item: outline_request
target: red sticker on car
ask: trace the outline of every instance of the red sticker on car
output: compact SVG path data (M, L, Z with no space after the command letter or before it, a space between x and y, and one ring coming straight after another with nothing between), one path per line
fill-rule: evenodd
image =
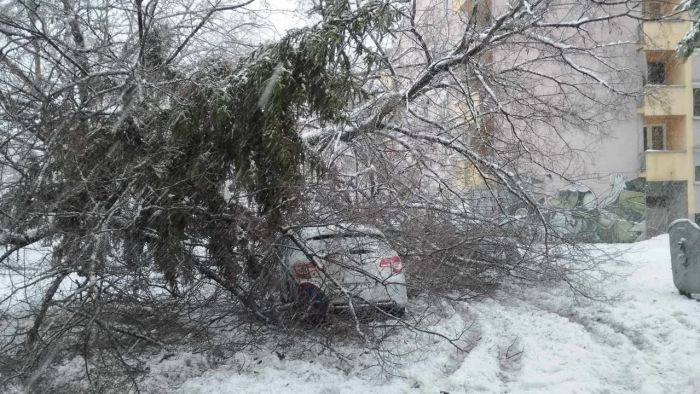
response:
M379 265L380 268L386 268L390 267L391 268L393 273L401 273L403 269L403 265L401 260L399 256L395 256L391 257L380 260Z
M292 266L292 270L295 277L303 279L309 279L316 270L316 266L311 262L304 261L300 261L293 264Z

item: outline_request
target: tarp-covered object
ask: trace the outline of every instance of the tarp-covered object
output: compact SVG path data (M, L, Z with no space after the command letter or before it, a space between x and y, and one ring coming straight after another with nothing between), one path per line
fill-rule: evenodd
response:
M600 199L585 185L577 184L572 184L559 190L557 196L549 201L553 211L550 217L550 223L561 235L588 242L625 243L633 242L644 238L645 228L646 194L639 191L625 190L626 183L619 176L615 181L611 190Z
M557 197L551 201L552 205L559 208L574 209L579 209L589 211L594 210L597 206L597 201L596 197L591 190L587 186L579 184L571 184L566 187L559 190Z
M640 192L625 190L620 193L617 203L616 213L620 216L631 221L639 221L644 220L646 208L646 193Z
M605 211L601 211L598 222L598 234L600 241L605 242L619 243L617 242L628 243L635 242L640 235L635 227L635 223L620 217L613 213Z
M678 289L680 293L688 296L693 293L700 293L700 226L687 219L678 219L669 225L669 235L671 259L673 278L674 284Z
M584 241L592 242L596 240L597 212L596 208L597 204L597 200L595 196L587 186L579 184L571 184L559 191L557 197L550 199L550 206L557 210L550 216L550 223L562 236L571 237Z

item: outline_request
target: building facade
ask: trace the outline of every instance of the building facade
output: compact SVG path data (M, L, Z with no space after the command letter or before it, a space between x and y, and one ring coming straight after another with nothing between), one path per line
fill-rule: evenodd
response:
M624 20L631 37L620 38L637 41L638 45L624 54L644 78L644 85L640 87L640 96L633 106L620 105L619 109L622 113L618 121L611 123L610 130L605 137L598 140L583 133L571 133L571 143L575 148L588 151L585 162L579 170L581 182L600 195L610 186L610 175L621 175L627 180L645 180L647 237L665 232L672 220L680 218L700 219L700 53L683 60L676 55L676 46L690 28L689 15L678 14L675 10L679 0L643 0L638 14L644 18ZM470 12L476 5L482 9L496 10L504 0L452 0L452 9L457 12ZM479 22L487 23L488 15L484 15Z
M690 28L689 17L682 15L672 16L678 1L665 2L647 1L643 3L645 16L651 20L641 21L640 36L640 47L644 54L647 75L643 103L639 110L642 120L643 158L639 175L647 181L647 230L649 235L665 232L669 222L679 218L695 218L700 209L696 196L700 188L700 170L700 147L696 142L700 127L700 103L700 57L694 56L684 61L676 56L676 46Z

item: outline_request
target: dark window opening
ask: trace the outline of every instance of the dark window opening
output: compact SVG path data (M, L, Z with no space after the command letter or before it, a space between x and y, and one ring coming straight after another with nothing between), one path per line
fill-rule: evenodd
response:
M655 150L662 150L665 148L664 139L664 132L663 127L659 126L651 126L651 148Z
M653 18L651 19L659 18L663 16L662 9L662 1L656 0L648 0L643 2L643 10L645 18Z
M693 107L694 111L693 115L696 117L700 117L700 88L694 88L693 91Z
M369 249L350 249L352 250L348 251L348 254L355 255L359 255L372 253L373 251Z
M372 234L359 232L350 232L346 233L338 233L324 234L307 238L307 240L325 240L329 239L350 238L363 238L367 237L379 239L384 239L380 235L376 234Z
M700 166L698 165L697 165L693 168L695 168L695 182L700 182Z
M662 125L649 125L643 127L643 132L644 150L666 150L666 144L665 127Z
M648 70L647 79L647 84L655 84L657 85L664 84L666 79L666 75L665 64L660 62L651 62L647 64L647 72Z
M667 208L669 204L668 203L668 197L664 196L647 196L646 203L648 208Z

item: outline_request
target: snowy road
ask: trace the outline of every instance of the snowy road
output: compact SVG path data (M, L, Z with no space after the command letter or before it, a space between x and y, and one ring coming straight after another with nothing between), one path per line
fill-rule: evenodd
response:
M678 295L672 282L667 235L632 245L622 258L629 264L616 264L614 270L627 276L616 280L612 290L620 292L620 297L612 302L591 302L576 305L558 289L529 290L517 298L501 295L493 299L464 306L469 314L457 313L440 323L444 328L469 325L464 316L475 317L477 323L471 328L480 338L473 349L466 355L439 344L427 343L421 359L410 360L396 371L397 377L386 380L372 375L371 370L361 366L341 368L330 360L324 362L323 358L279 359L269 352L241 355L227 365L186 380L180 388L180 393L279 393L294 392L341 393L373 392L380 393L566 393L700 393L700 303ZM605 246L610 250L624 250L619 246Z
M643 250L637 249L626 255L631 264L632 275L620 283L621 298L611 303L589 303L583 306L561 305L561 298L542 292L530 294L527 300L490 301L474 305L484 329L482 340L468 358L461 371L463 376L478 377L475 381L460 382L460 372L451 378L452 387L455 392L498 392L531 393L553 392L564 393L612 393L616 392L653 393L692 393L700 389L700 303L679 296L672 284L670 265L665 238L645 242ZM503 346L504 339L518 337L517 345L523 354L511 363L505 363L506 368L496 368L479 363L479 358L497 357L493 347ZM499 377L501 382L500 387L492 387Z

